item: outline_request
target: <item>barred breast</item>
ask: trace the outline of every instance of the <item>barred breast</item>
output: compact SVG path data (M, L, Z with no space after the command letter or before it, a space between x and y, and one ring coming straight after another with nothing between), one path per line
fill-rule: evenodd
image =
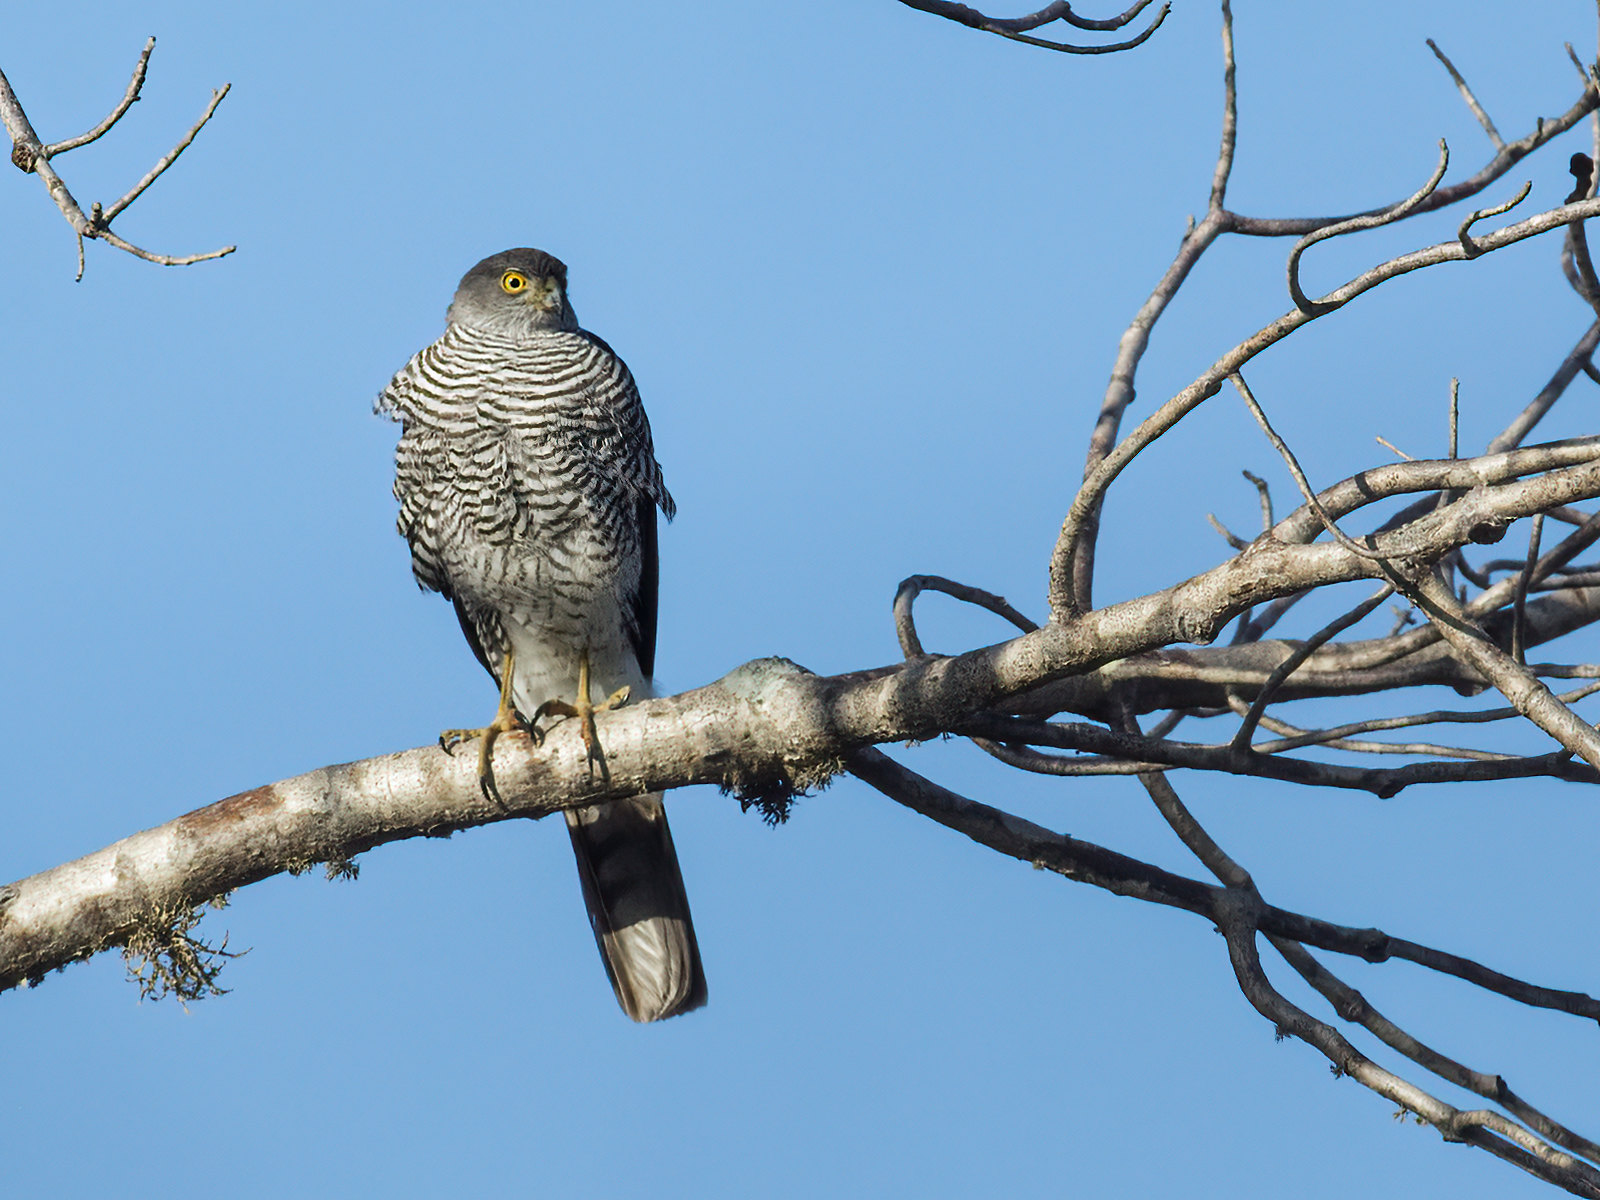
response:
M519 701L533 707L576 686L577 656L588 646L596 679L642 686L650 673L636 609L644 572L644 513L653 527L656 505L670 516L675 509L654 456L649 427L630 371L602 340L584 332L551 331L518 341L451 324L440 339L414 356L383 392L377 407L405 425L397 455L398 526L412 547L414 574L423 587L449 595L472 624L482 655L493 661L514 644L530 678L519 668Z

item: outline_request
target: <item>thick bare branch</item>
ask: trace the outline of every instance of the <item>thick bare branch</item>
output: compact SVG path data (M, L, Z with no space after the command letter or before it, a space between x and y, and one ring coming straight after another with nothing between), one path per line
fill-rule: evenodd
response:
M381 842L687 784L715 782L749 795L817 785L839 769L846 755L869 745L960 731L1006 696L1178 641L1210 641L1241 610L1283 594L1368 576L1373 564L1333 544L1292 545L1265 538L1218 568L1166 590L1042 628L997 646L952 658L919 659L893 669L821 679L780 660L761 660L709 688L611 713L602 730L608 769L602 780L590 777L577 732L557 729L540 755L496 764L502 795L517 798L499 810L478 794L473 766L427 750L326 770L243 796L30 882L0 910L0 935L23 947L7 956L18 979L92 951L121 935L145 906L203 899L305 860L343 859ZM1588 447L1591 461L1536 477L1476 488L1410 526L1371 539L1383 557L1434 561L1481 532L1550 506L1600 494L1600 458ZM1255 756L1262 774L1326 784L1339 774L1331 766ZM1390 783L1469 769L1490 778L1501 763L1419 764ZM1213 748L1204 767L1228 770ZM1505 456L1505 461L1538 457L1540 448ZM1470 472L1474 463L1452 462L1442 468ZM373 805L354 803L361 796L381 798ZM1425 464L1402 464L1387 470L1413 470Z

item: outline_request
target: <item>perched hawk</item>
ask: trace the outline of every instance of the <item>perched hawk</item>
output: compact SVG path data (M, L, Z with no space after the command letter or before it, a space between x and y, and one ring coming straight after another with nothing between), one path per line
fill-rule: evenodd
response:
M464 276L449 307L444 335L415 355L381 393L376 408L403 425L395 459L399 530L410 545L416 580L450 600L475 655L501 686L501 702L494 721L484 729L446 731L443 745L480 737L479 782L493 796L492 742L500 732L528 728L549 714L577 717L593 757L595 712L650 693L657 625L657 511L673 515L640 397L627 366L601 338L580 328L567 293L567 266L542 251L520 247L486 258ZM683 882L659 793L565 813L590 919L620 1006L635 1021L654 1021L704 1004L706 987Z

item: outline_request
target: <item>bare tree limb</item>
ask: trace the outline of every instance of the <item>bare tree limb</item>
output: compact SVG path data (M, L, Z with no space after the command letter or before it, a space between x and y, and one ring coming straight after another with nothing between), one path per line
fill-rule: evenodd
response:
M1493 122L1481 106L1468 84L1451 61L1438 46L1431 37L1425 43L1443 65L1460 92L1465 102L1484 130L1494 148L1498 151L1504 150L1505 144Z
M155 37L149 37L141 52L123 97L103 120L84 134L44 147L42 152L47 159L93 142L110 130L139 98L147 72L149 59L155 44Z
M0 119L12 140L11 162L24 172L37 174L76 235L78 259L77 279L83 275L83 238L98 239L146 261L161 265L180 266L222 257L237 250L233 244L210 252L181 256L158 254L133 244L110 229L110 222L136 200L177 158L209 120L231 87L225 83L214 95L201 117L176 145L161 158L131 190L105 210L96 202L87 216L51 163L54 157L93 142L110 130L139 98L155 38L148 39L123 97L104 120L83 135L47 145L40 140L5 75L0 71Z
M1313 313L1298 307L1266 326L1218 359L1209 369L1150 416L1091 472L1069 509L1052 559L1050 599L1053 614L1076 612L1079 606L1072 587L1070 566L1076 543L1085 532L1087 519L1113 481L1139 453L1221 388L1222 382L1239 371L1252 358L1312 320L1336 310L1383 283L1407 273L1468 257L1458 240L1404 254L1375 267L1324 296ZM1600 214L1600 200L1588 200L1546 211L1485 236L1479 244L1485 254L1570 223Z
M25 978L106 945L149 907L212 896L306 860L346 859L379 842L694 783L714 782L752 796L816 786L839 770L847 754L873 744L961 731L1008 742L1016 737L973 726L1006 695L1176 641L1210 640L1248 606L1312 586L1367 577L1373 564L1335 545L1292 545L1263 538L1224 565L1167 590L1035 630L1001 645L951 658L914 660L897 669L821 679L780 660L761 660L707 689L610 713L602 728L609 773L592 779L576 732L557 729L540 755L495 766L503 796L517 797L502 811L478 794L473 766L427 750L322 771L241 797L36 880L0 908L0 938L21 939L24 950L0 953L0 980ZM1384 558L1438 559L1485 528L1508 523L1543 506L1600 495L1600 446L1583 443L1586 461L1540 475L1472 489L1454 503L1372 541ZM1334 784L1353 778L1349 769L1254 755L1251 768L1278 777ZM1494 778L1504 763L1417 764L1388 775L1384 788L1471 769L1477 778ZM47 936L29 931L49 914L61 921L63 891L90 907ZM1567 446L1517 451L1498 459L1499 465L1560 458ZM1180 749L1200 766L1228 770L1227 750ZM1492 658L1486 676L1503 686L1503 668ZM1123 741L1110 749L1122 757L1142 758ZM1442 467L1470 473L1477 463L1454 461ZM354 804L360 794L382 797L380 805ZM1560 775L1567 767L1554 761L1540 768ZM1414 470L1429 464L1402 464L1385 470Z
M988 16L964 4L943 0L900 0L908 7L946 18L968 27L1038 47L1073 54L1106 54L1132 49L1146 41L1164 21L1170 10L1170 3L1164 3L1151 23L1135 37L1122 42L1097 46L1084 46L1032 37L1025 32L1059 20L1083 30L1108 31L1126 26L1147 7L1151 0L1141 0L1117 17L1099 20L1078 17L1064 0L1058 0L1032 14L1017 18L996 18Z
M1230 216L1223 206L1237 143L1237 96L1231 5L1222 3L1222 43L1224 59L1224 100L1220 148L1213 174L1210 206L1203 222L1192 224L1181 243L1177 255L1122 335L1101 407L1090 437L1084 472L1086 480L1092 477L1116 443L1122 419L1135 398L1135 377L1156 325L1200 258L1230 226ZM1063 569L1070 569L1072 602L1079 611L1091 608L1096 544L1103 496L1097 496L1081 515L1082 535L1069 551L1070 567L1052 563L1052 579ZM1056 584L1052 585L1052 613L1057 611Z
M1436 190L1448 167L1449 153L1447 143L1442 138L1439 143L1439 161L1433 173L1418 191L1392 208L1378 213L1359 216L1324 226L1305 235L1292 246L1287 262L1288 289L1297 308L1308 315L1317 315L1328 310L1328 300L1311 301L1302 291L1299 279L1299 261L1305 250L1318 242L1347 234L1376 228L1399 221L1417 209Z

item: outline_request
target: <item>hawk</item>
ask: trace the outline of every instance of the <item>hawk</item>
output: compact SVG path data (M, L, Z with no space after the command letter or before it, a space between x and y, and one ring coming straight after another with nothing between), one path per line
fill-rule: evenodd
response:
M441 337L415 355L380 394L375 409L401 423L394 492L417 583L450 599L471 649L501 688L496 717L483 729L450 730L440 736L444 748L479 738L479 778L486 795L495 796L491 753L496 735L521 727L539 741L538 720L553 715L578 718L591 763L597 760L593 713L651 693L657 626L657 510L670 519L676 510L654 455L649 424L630 370L605 341L580 327L568 295L566 264L541 250L519 247L485 258L461 278ZM686 894L659 792L573 811L565 813L591 923L620 1007L633 1020L653 1022L703 1005L706 987Z

